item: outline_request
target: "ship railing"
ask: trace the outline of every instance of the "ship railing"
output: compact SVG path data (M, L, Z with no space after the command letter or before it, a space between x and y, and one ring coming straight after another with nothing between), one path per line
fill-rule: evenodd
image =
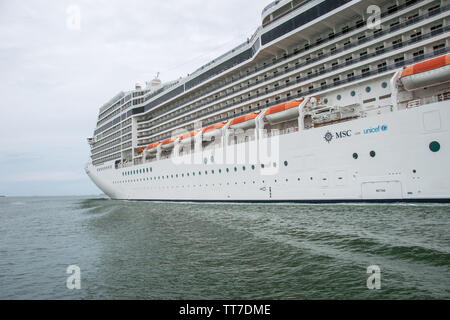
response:
M444 93L439 93L423 97L415 98L410 100L399 102L400 106L407 109L419 107L421 106L439 102L450 100L450 92L446 92Z
M189 101L177 104L155 115L157 116L177 108L198 98L206 95L223 87L268 68L281 62L289 58L300 55L309 50L315 49L317 46L322 45L340 36L363 27L363 25L356 25L343 31L336 33L319 43L311 44L307 47L298 50L288 55L279 58L263 66L254 69L245 74L231 80L218 87L213 88L192 97ZM450 4L433 10L427 13L386 29L379 31L371 36L361 39L354 43L349 44L330 53L325 54L319 57L314 58L288 69L278 73L277 76L317 61L339 53L343 51L363 43L390 33L409 25L423 20L441 13L450 9ZM263 81L269 80L273 78L273 75L263 80L258 81L248 86L243 86L242 90L258 84ZM447 28L443 29L441 28L431 32L434 36L447 30ZM393 13L385 12L381 14L383 17ZM151 119L139 120L138 123L150 121ZM400 43L394 47L395 49L404 46ZM387 51L383 49L378 51L380 54ZM197 108L201 108L204 104L197 106ZM253 37L257 34L259 30L256 31ZM220 96L220 97L223 98L229 95Z
M406 60L377 68L361 74L308 90L299 94L275 101L276 104L282 103L309 95L313 95L319 92L369 77L386 72L395 70L405 66L413 64L427 59L445 54L450 52L450 46L441 48L428 53L417 56L411 59ZM309 79L321 74L328 72L330 68L328 68L314 75L314 74L291 83L282 85L264 92L258 93L229 105L226 107L232 107L234 106L256 98L260 96L264 96L275 91L278 91L284 88ZM180 124L174 124L166 128L162 129L152 133L138 136L138 139L143 139L171 129L179 125ZM213 110L190 119L191 122L218 112ZM222 121L226 121L231 119L248 113L247 111L220 119ZM264 109L273 105L273 104L266 103L251 110L256 111ZM369 56L373 56L374 52L357 59L353 59L351 64L358 62L365 59ZM171 133L157 140L163 140L171 137ZM217 121L211 121L202 125L207 126L215 123ZM149 143L141 143L137 146L143 146ZM448 26L444 29L450 30L450 26ZM339 65L340 67L345 65L345 63ZM166 121L170 120L172 118L168 118ZM426 35L422 35L426 39Z
M427 33L388 47L342 63L328 68L296 80L296 84L302 81L308 80L323 74L334 71L343 67L381 55L398 49L403 47L438 35L450 30L450 26L446 26ZM378 34L359 40L344 47L311 59L287 69L280 71L275 74L242 87L242 89L220 96L221 99L225 98L231 95L246 89L251 88L272 79L291 72L334 55L335 55L348 49L359 45L363 42L374 39L379 36L379 34L387 34L392 31L390 29L386 29ZM142 128L139 130L144 130L181 115L178 114L166 119L157 120L150 125ZM425 16L434 15L436 10L440 12L445 8L440 8L421 16L409 20L417 22L423 20ZM278 90L292 84L289 83L256 95L259 96ZM164 111L166 113L179 107L181 105L176 105ZM206 102L196 107L198 109L212 102ZM397 62L396 66L401 68L405 64L401 62ZM421 55L414 58L417 61L421 60ZM450 9L450 5L446 6L446 10ZM387 67L382 67L382 70L387 70Z

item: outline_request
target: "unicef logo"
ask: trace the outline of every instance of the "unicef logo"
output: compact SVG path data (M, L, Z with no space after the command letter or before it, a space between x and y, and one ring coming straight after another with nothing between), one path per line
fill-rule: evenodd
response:
M325 141L329 143L331 142L333 138L333 134L332 133L328 131L325 135L324 137Z
M379 125L376 127L374 127L366 129L363 130L364 134L371 134L375 133L386 132L388 130L388 126L386 125Z

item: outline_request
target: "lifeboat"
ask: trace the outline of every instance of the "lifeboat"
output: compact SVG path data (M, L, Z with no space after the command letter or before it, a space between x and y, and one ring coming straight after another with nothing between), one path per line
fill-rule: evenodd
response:
M258 117L259 113L260 112L255 112L253 113L252 113L235 118L230 121L230 128L233 129L244 129L254 128L256 125L256 118Z
M162 143L160 142L156 142L158 143L154 143L147 146L146 149L148 152L153 153L157 151L157 147Z
M187 144L191 143L194 138L194 137L199 131L200 130L197 130L187 133L184 134L179 137L181 145L182 144Z
M265 114L266 119L270 124L274 124L290 120L299 117L299 111L297 107L303 102L303 98L300 100L295 100L275 106L268 109Z
M212 137L216 137L221 135L222 134L221 130L225 125L228 122L223 122L215 124L214 124L205 128L202 130L203 136L203 141L210 141Z
M167 140L162 141L161 146L161 148L165 150L170 149L174 147L174 143L178 138L176 137L172 137L174 138L165 139Z
M435 58L404 68L400 79L405 89L410 91L430 86L438 85L450 81L450 54L449 54Z
M145 149L144 147L140 147L137 152L138 155L142 154Z

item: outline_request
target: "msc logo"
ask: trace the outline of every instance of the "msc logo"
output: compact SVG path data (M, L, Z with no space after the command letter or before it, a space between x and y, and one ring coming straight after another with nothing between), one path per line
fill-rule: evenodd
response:
M329 131L325 134L324 138L326 142L330 143L333 139L340 139L344 138L349 137L352 135L352 130L343 130L343 131L332 133Z
M388 130L388 126L386 125L378 125L377 127L365 129L363 132L365 133L363 134L369 134L383 132Z

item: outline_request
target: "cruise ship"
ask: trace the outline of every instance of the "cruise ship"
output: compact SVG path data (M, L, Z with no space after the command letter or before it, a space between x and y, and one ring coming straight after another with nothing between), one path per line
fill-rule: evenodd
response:
M173 81L163 82L158 77L129 91L120 92L100 108L96 127L92 136L88 138L91 154L85 170L94 183L110 198L125 200L234 202L327 202L368 201L450 201L450 2L443 0L279 0L271 3L262 10L261 26L241 44L188 75Z

